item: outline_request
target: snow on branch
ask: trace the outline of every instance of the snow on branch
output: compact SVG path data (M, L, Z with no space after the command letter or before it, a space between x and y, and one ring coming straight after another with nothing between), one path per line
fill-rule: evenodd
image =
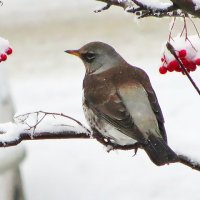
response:
M107 4L106 6L100 9L95 11L96 12L100 12L104 10L109 9L112 5L121 7L127 11L127 12L132 13L138 15L138 18L151 17L149 16L158 17L167 17L165 16L172 17L180 17L187 16L187 14L190 14L196 17L200 17L200 1L198 0L192 0L188 1L182 0L173 0L169 3L164 3L159 1L147 0L96 0L103 2Z
M162 3L158 1L150 2L152 1L146 0L96 0L103 2L107 4L108 5L94 12L100 12L107 9L112 5L121 7L128 12L131 13L138 15L138 18L141 18L151 16L157 17L170 16L180 16L181 14L182 13L172 12L178 9L177 8L173 3Z
M91 137L91 132L83 125L78 121L72 118L61 113L54 113L39 111L36 112L28 113L14 117L15 123L8 123L0 124L0 147L4 147L13 146L19 144L21 141L26 140L50 139L60 139L83 138L87 138L87 139ZM61 121L60 119L61 117L65 118L66 123L57 123L57 121Z
M11 122L0 124L0 147L7 147L16 145L20 143L21 141L26 140L52 139L85 139L95 139L107 147L108 153L110 150L119 149L123 150L138 149L139 145L132 145L122 146L114 144L109 140L100 137L97 132L93 132L86 128L82 123L75 119L62 113L58 113L39 111L34 112L28 112L30 113L16 115L14 118L14 123Z
M40 111L29 113L19 115L15 117L15 123L8 123L0 124L0 147L6 147L13 146L18 144L24 140L31 140L54 139L95 139L107 147L107 151L118 149L125 150L129 150L134 149L136 154L138 148L143 148L139 144L123 146L117 145L112 143L109 139L101 138L97 132L92 132L89 130L81 123L75 119L62 113L56 113ZM190 158L186 156L181 154L177 154L179 158L179 163L183 164L193 169L200 171L200 163L195 161Z

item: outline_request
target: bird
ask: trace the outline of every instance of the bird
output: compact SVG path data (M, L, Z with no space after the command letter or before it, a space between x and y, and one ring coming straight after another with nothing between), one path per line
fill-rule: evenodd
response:
M153 163L158 166L178 162L179 159L177 155L168 145L166 132L164 124L164 119L157 97L146 72L142 69L131 65L122 58L112 46L102 42L96 41L86 44L77 50L66 50L65 52L79 57L83 62L85 66L85 76L83 82L83 108L86 120L93 131L98 137L110 142L113 146L117 145L123 148L127 147L131 145L135 145L145 151Z

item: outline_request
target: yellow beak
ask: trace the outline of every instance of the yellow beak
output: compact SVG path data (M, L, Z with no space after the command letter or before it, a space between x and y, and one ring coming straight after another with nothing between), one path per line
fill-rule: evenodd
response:
M76 56L80 57L80 53L79 50L66 50L65 52Z

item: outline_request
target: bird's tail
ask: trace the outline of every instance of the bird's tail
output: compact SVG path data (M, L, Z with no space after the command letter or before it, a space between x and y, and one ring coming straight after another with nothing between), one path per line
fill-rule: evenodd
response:
M179 161L179 159L177 155L167 144L162 138L156 137L154 135L150 135L146 144L142 146L150 158L154 163L155 164L159 166L166 164L177 162Z

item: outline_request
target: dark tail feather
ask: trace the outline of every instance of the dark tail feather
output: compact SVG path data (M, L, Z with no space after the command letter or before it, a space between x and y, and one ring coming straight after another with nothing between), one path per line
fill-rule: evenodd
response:
M162 138L156 137L154 135L150 135L146 144L142 146L154 164L158 165L159 166L166 164L177 162L179 161L179 159L177 155L167 144Z

